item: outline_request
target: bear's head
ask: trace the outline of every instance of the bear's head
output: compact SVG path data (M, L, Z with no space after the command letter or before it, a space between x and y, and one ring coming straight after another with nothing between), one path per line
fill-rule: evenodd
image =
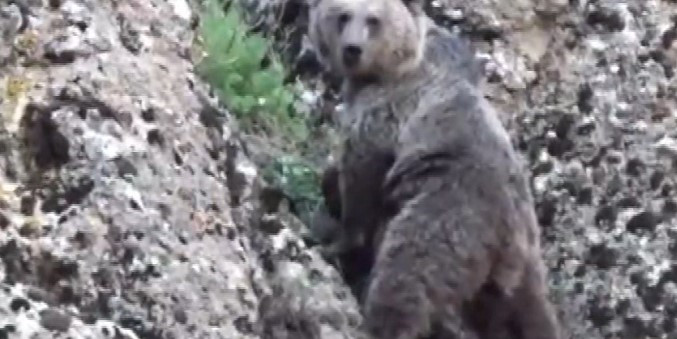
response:
M420 0L310 0L309 39L314 46L320 61L329 71L349 80L396 77L418 66L422 57L427 25L426 17L421 8Z

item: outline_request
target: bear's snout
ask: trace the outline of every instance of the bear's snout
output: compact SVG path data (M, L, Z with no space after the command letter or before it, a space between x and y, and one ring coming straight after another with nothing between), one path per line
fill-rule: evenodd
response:
M354 45L348 45L343 48L342 58L344 65L349 68L356 66L359 62L362 51L361 47Z

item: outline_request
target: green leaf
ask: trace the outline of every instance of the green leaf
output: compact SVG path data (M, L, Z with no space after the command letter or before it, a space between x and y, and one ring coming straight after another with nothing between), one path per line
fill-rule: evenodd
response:
M226 82L231 86L237 86L243 82L245 80L244 79L241 74L235 73L231 73L226 76Z
M253 96L249 95L248 95L241 97L241 102L243 111L248 112L252 110L256 105L256 100Z

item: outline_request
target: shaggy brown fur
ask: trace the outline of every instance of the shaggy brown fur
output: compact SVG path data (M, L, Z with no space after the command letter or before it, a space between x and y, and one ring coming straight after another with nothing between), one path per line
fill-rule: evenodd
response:
M557 319L547 299L544 267L540 256L539 231L524 168L495 112L478 90L479 69L475 63L470 48L460 40L433 26L420 12L418 2L394 0L322 0L311 8L310 36L323 55L325 64L345 77L344 94L347 106L346 141L338 166L342 236L337 247L347 253L364 248L374 260L364 301L365 327L374 338L418 338L443 333L459 338L474 338L475 334L463 316L468 304L488 307L496 300L496 316L504 311L509 314L489 320L488 326L505 321L513 323L519 337L526 339L555 339L559 338Z

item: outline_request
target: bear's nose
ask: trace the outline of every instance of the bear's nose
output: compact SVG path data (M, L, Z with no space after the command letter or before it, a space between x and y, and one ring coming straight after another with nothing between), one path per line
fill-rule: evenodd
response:
M359 61L361 54L362 51L360 47L355 45L348 45L344 47L343 52L343 61L346 66L351 67L356 65Z

